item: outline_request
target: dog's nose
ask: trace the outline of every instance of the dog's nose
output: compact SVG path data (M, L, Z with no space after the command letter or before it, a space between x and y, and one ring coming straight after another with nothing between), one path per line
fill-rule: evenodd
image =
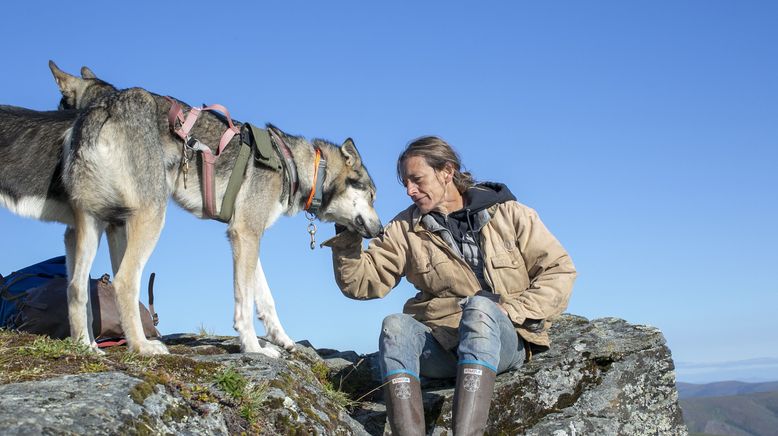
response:
M365 223L363 217L362 219L361 215L358 215L355 220L356 224L359 226L364 228L365 227Z

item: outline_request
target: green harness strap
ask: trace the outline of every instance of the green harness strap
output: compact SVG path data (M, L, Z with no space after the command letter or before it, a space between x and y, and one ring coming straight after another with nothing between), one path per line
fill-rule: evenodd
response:
M282 171L282 166L279 157L279 153L272 145L270 136L268 131L249 124L245 124L248 126L251 133L251 137L255 152L255 160L259 163L264 165L276 171Z
M247 165L251 152L250 146L241 141L241 148L238 156L236 160L225 192L220 210L216 219L225 223L229 222L233 214L235 199L241 186Z
M235 199L242 184L251 154L252 148L256 151L255 156L256 161L272 169L280 171L282 169L280 161L272 146L269 134L266 130L258 128L246 122L242 127L241 138L241 148L238 156L236 160L224 195L222 204L219 212L215 219L225 223L229 222L233 214L234 210Z

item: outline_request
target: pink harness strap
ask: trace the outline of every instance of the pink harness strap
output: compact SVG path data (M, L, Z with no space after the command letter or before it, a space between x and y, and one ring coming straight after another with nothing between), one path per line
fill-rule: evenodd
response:
M180 104L170 97L166 97L171 103L168 119L172 131L183 140L186 146L201 152L203 162L201 174L204 210L207 216L214 218L218 216L218 211L216 210L214 169L215 163L218 157L233 137L241 131L234 124L226 107L218 104L211 105L200 108L192 107L185 118ZM190 132L202 111L218 111L224 114L227 120L228 127L222 135L215 155L211 149L190 136Z

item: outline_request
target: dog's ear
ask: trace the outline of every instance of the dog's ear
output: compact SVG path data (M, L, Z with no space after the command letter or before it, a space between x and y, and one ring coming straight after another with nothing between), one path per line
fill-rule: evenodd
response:
M346 165L353 168L358 168L361 164L361 158L358 152L353 140L351 138L347 138L344 142L340 148L341 152L345 156Z
M62 71L58 67L54 62L50 60L49 62L49 66L52 72L56 82L59 88L63 93L74 88L76 83L82 79L71 75Z
M85 66L82 66L80 71L82 79L96 79L97 77L91 69Z

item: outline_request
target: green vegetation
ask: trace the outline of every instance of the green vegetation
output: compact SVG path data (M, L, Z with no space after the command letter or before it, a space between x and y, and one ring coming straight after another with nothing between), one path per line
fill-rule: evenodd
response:
M19 352L23 355L47 359L54 359L67 356L87 356L91 354L91 350L89 346L74 341L69 338L64 340L53 340L43 337L36 337L31 345L22 348Z
M316 361L311 366L311 370L316 378L321 384L323 386L325 395L333 402L338 405L347 409L353 409L357 404L357 402L353 401L347 393L335 388L329 377L329 368L323 361Z
M245 378L241 375L232 367L228 367L214 376L214 383L226 393L234 399L239 399L243 394L247 382Z
M89 372L97 372L109 370L113 366L106 362L104 357L92 352L90 348L69 339L65 340L54 340L44 337L23 333L18 333L0 329L0 384L11 383L48 378L53 376Z
M234 367L227 367L214 376L214 383L234 401L237 403L239 415L244 419L253 427L257 425L260 414L262 403L265 401L267 392L267 383L254 384L248 381Z

